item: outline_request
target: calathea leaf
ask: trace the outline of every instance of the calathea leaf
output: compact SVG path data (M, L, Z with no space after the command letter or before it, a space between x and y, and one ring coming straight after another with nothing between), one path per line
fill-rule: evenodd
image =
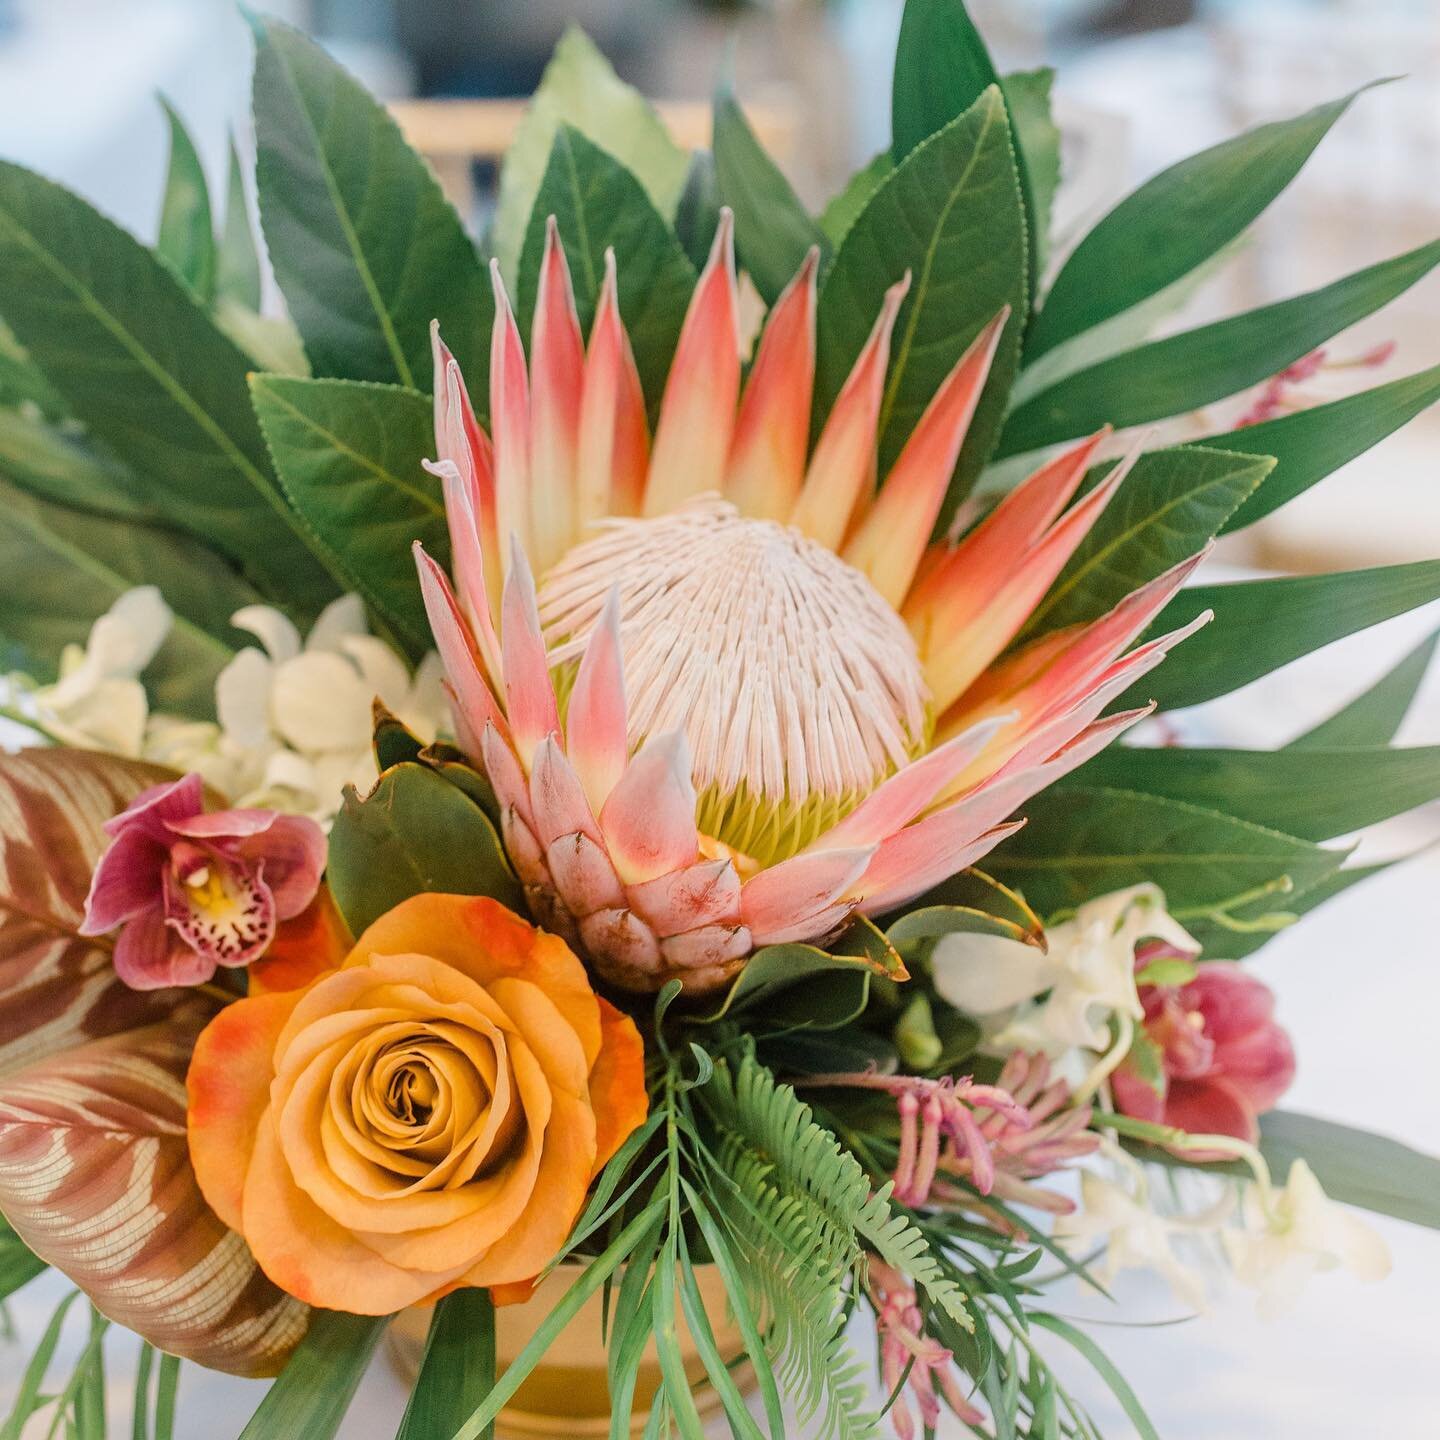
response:
M388 631L413 661L432 647L410 548L419 539L440 563L448 565L449 543L439 482L420 463L434 449L432 407L427 397L401 387L343 380L253 374L250 390L277 472L291 502L333 558L335 566L366 601L378 628Z
M170 158L156 245L157 252L168 261L198 299L207 304L214 298L216 277L216 249L211 206L206 177L195 146L176 110L166 101L162 101L170 132Z
M1361 695L1319 725L1293 740L1288 749L1307 749L1386 745L1394 738L1411 707L1433 659L1440 637L1438 630L1423 641Z
M589 333L604 279L606 249L615 250L620 308L652 415L659 406L696 274L674 233L657 212L633 173L574 127L562 123L558 128L531 216L519 262L519 319L526 334L532 322L549 216L554 216L567 257L583 334Z
M438 317L448 344L464 368L472 396L481 408L486 404L489 343L493 304L490 283L470 240L427 164L408 147L390 114L316 44L278 21L256 21L257 51L254 91L260 209L270 259L316 374L400 384L428 392L431 381L430 322Z
M965 114L913 151L878 188L844 237L825 279L819 302L816 434L866 340L885 290L909 272L912 284L896 324L880 419L879 474L885 475L946 375L981 329L1006 305L1023 317L1026 300L1025 223L1003 101L997 88L986 91ZM991 453L1019 358L1019 322L1012 321L1002 338L939 521L945 525Z
M0 164L0 309L28 352L79 418L144 484L144 494L171 522L228 556L270 597L304 620L313 618L340 588L311 546L303 524L286 503L270 467L244 382L251 361L220 332L164 262L77 197L16 165Z

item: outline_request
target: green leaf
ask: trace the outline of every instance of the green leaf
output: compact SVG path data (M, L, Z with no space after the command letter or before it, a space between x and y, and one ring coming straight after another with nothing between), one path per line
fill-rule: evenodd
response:
M653 109L636 90L619 79L606 59L582 31L572 25L559 42L504 160L492 235L493 251L508 279L517 276L519 259L554 137L562 123L572 125L635 174L658 213L667 218L673 215L686 178L688 160Z
M1323 405L1319 405L1197 442L1205 447L1269 455L1277 459L1276 473L1228 520L1223 533L1238 531L1269 515L1409 422L1440 398L1440 370L1440 366Z
M1410 652L1369 689L1328 719L1290 742L1289 749L1307 749L1386 745L1394 738L1426 676L1440 637L1438 630Z
M892 100L892 154L897 165L926 140L937 133L972 106L976 99L999 79L987 47L962 0L907 0L902 20L893 75Z
M157 1387L154 1440L173 1440L181 1362L178 1356L162 1353Z
M1329 643L1440 598L1440 561L1424 561L1331 574L1188 587L1169 603L1146 635L1151 637L1186 624L1205 610L1213 610L1216 619L1185 642L1183 664L1161 666L1120 699L1121 706L1155 699L1161 709L1176 709L1198 704L1234 690Z
M705 1025L748 1013L768 1028L834 1029L849 1023L863 1009L873 965L860 957L834 955L814 946L792 943L767 946L757 950L732 984L717 1009L696 1019ZM818 976L825 977L823 986L814 983Z
M1027 355L1038 356L1061 342L1124 311L1180 279L1238 236L1291 182L1322 139L1354 99L1358 91L1292 119L1263 125L1172 165L1125 198L1084 237L1061 269L1027 337Z
M1076 773L1077 783L1139 791L1217 810L1306 840L1321 841L1352 833L1440 797L1440 747L1347 749L1337 748L1266 751L1115 746L1101 754Z
M1019 167L1025 192L1030 245L1035 254L1035 268L1043 269L1048 251L1053 201L1061 179L1061 134L1052 116L1051 93L1055 71L1048 66L1031 71L1016 72L1001 77L1000 82L1010 116L1018 153L1023 157L1023 164Z
M68 432L25 410L0 410L0 475L40 498L130 520L161 520L154 506L144 497L140 483L134 475L82 435Z
M167 261L201 302L208 305L215 294L216 270L216 245L209 193L204 170L192 140L176 110L162 97L161 102L170 129L170 157L156 244L157 253Z
M16 1234L6 1221L0 1215L0 1303L48 1268L47 1264L32 1252Z
M307 1440L331 1440L339 1431L347 1410L390 1318L359 1316L318 1309L312 1311L309 1331L243 1430L240 1440L277 1440L281 1437L303 1437Z
M825 234L813 221L785 176L760 144L733 95L723 91L714 97L713 144L720 200L734 211L736 248L739 261L766 302L772 305L800 268L811 246L820 248L823 260L831 247Z
M0 641L18 648L27 660L26 671L43 682L54 678L59 655L67 643L83 644L93 624L125 590L148 583L157 586L176 614L172 631L145 674L146 685L156 709L213 719L215 678L234 653L229 617L242 606L259 602L260 597L217 558L187 538L160 529L68 509L23 493L0 479Z
M1306 841L1211 810L1160 797L1121 790L1069 785L1046 792L1027 803L1028 824L988 858L987 865L1002 880L1020 890L1041 915L1076 907L1100 895L1148 881L1161 886L1172 912L1207 912L1234 902L1235 898L1287 877L1300 890L1332 873L1344 859L1343 852L1325 850Z
M252 397L277 470L290 501L335 560L336 566L414 661L433 646L410 547L418 539L439 563L448 565L449 543L440 484L420 463L433 447L432 408L429 399L404 388L341 380L316 380L270 375L251 376Z
M1142 585L1202 549L1275 466L1270 458L1184 447L1143 454L1028 621L1022 639L1101 616Z
M685 253L697 271L705 265L718 226L720 202L714 157L709 150L696 150L691 155L685 183L677 205L673 230Z
M92 434L144 481L146 493L170 520L236 561L266 595L291 608L298 620L312 619L339 590L275 482L244 383L250 360L218 331L165 264L78 197L20 167L0 163L0 309L27 350Z
M1440 1159L1385 1137L1312 1116L1286 1111L1272 1111L1261 1118L1261 1149L1277 1181L1283 1181L1294 1159L1305 1159L1330 1198L1434 1229L1440 1229Z
M877 154L862 168L854 173L844 187L831 198L818 220L818 225L833 247L838 247L853 224L868 204L875 192L894 170L896 162L888 149Z
M621 314L629 334L638 370L652 413L658 408L696 275L677 238L650 202L635 175L569 124L557 130L519 261L519 317L527 334L531 323L544 251L547 218L554 214L566 252L583 333L588 334L604 280L606 248L615 249Z
M488 1289L465 1288L444 1297L435 1307L416 1383L412 1390L396 1440L435 1440L451 1434L484 1401L495 1381L495 1310Z
M911 271L912 285L897 322L880 418L879 472L887 473L940 384L978 332L1006 305L1023 317L1026 297L1025 224L1003 102L997 89L990 89L962 116L910 154L879 187L845 237L826 276L819 303L816 433L867 339L885 289ZM1014 320L1001 341L939 521L943 528L989 457L1018 364L1020 324Z
M478 255L428 165L408 147L390 114L316 44L282 23L257 20L254 108L257 131L257 177L264 234L275 273L316 374L397 383L428 392L432 377L430 322L438 317L446 340L466 373L471 394L482 407L486 398L493 296Z
M259 312L262 300L261 270L256 238L252 224L241 162L233 138L230 143L226 210L216 258L216 295L253 312Z
M1093 1340L1069 1322L1046 1312L1030 1311L1027 1317L1029 1321L1060 1336L1085 1358L1110 1389L1141 1440L1159 1440L1159 1435L1127 1381Z
M404 900L422 892L489 896L524 914L524 899L491 821L474 801L436 772L420 764L403 763L385 771L370 794L362 799L347 786L344 803L330 834L328 879L337 904L353 934L361 934L373 921Z
M1326 287L1122 352L1088 369L1070 375L1019 405L1007 419L998 454L1015 454L1087 434L1106 421L1120 429L1180 414L1226 398L1266 379L1394 299L1440 263L1440 241L1361 270Z

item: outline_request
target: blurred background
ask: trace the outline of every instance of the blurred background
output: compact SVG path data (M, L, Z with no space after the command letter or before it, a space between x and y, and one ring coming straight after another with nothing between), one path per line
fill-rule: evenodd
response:
M1167 325L1173 329L1310 289L1440 235L1440 0L968 0L1002 71L1053 64L1065 154L1056 253L1138 182L1181 157L1262 120L1291 115L1384 75L1406 78L1363 96L1276 205ZM268 0L262 7L307 28L388 102L477 230L484 227L500 154L563 26L580 22L625 77L659 100L685 144L708 142L708 94L726 65L753 120L804 198L818 206L889 139L889 77L902 0ZM1338 1440L1366 1433L1440 1435L1434 1302L1440 1266L1437 1237L1394 1222L1382 1224L1397 1270L1382 1291L1327 1277L1307 1292L1302 1313L1263 1327L1245 1295L1222 1296L1209 1318L1157 1331L1177 1313L1162 1285L1131 1276L1118 1287L1118 1312L1075 1295L1072 1310L1121 1328L1094 1331L1141 1393L1166 1440ZM196 140L216 190L223 188L229 135L248 152L249 34L232 0L0 0L0 153L68 184L148 241L156 228L168 143L159 94L175 105ZM1416 1145L1440 1151L1440 1058L1428 1018L1440 1002L1440 971L1378 961L1434 958L1440 911L1440 864L1432 856L1334 903L1327 925L1277 937L1256 968L1282 988L1284 1020L1311 1058L1289 1100L1296 1107L1365 1125L1383 1096L1387 1127ZM1291 572L1350 568L1440 555L1440 416L1422 417L1268 520L1229 541L1228 563ZM1308 719L1374 678L1437 622L1420 612L1325 651L1239 695L1220 733L1276 744L1298 729L1288 700L1303 693ZM1440 363L1440 271L1330 346L1323 367L1286 394L1286 403L1311 403ZM238 1433L256 1400L254 1388L187 1369L179 1435L219 1440ZM57 1294L46 1280L17 1297L18 1343L0 1339L0 1398L12 1383ZM404 1396L380 1366L342 1432L350 1440L392 1435ZM1434 676L1401 741L1440 741L1440 677ZM1135 1433L1096 1383L1073 1375L1109 1440ZM1197 435L1238 417L1229 411L1197 423Z

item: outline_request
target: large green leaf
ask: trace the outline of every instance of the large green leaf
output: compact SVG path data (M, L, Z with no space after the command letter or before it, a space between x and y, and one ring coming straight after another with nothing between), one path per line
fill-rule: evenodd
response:
M169 519L235 560L267 595L287 605L301 620L313 617L338 590L274 479L245 383L249 359L219 332L165 264L78 197L18 166L0 163L0 309L21 342L87 428L131 468Z
M1333 574L1196 586L1182 591L1166 607L1148 633L1152 636L1186 624L1207 609L1215 612L1213 622L1186 641L1183 663L1160 666L1123 697L1121 703L1142 703L1153 697L1162 709L1184 708L1224 695L1331 642L1440 598L1440 561L1423 561Z
M1110 747L1076 774L1077 783L1138 791L1206 807L1307 840L1320 841L1347 834L1440 798L1440 747L1287 749L1278 751L1138 747Z
M433 448L432 409L428 398L405 388L352 381L254 375L251 382L254 403L286 493L380 622L415 660L432 646L410 545L419 539L440 563L448 564L449 544L439 481L422 469L422 460Z
M477 405L484 407L493 299L487 275L470 240L427 164L408 147L390 114L316 44L282 23L258 21L254 90L259 198L265 237L275 273L316 374L390 382L428 391L431 380L430 322L438 317L447 342L463 367Z
M1086 434L1107 422L1124 428L1190 411L1225 398L1266 379L1398 296L1440 263L1440 242L1433 243L1359 271L1326 287L1131 349L1069 376L1026 400L1009 415L999 446L1000 455L1019 453Z
M900 30L892 86L892 154L897 163L968 109L987 88L998 83L999 78L987 47L962 0L907 0Z
M1330 1198L1434 1229L1440 1229L1440 1159L1388 1138L1316 1117L1288 1111L1273 1111L1261 1118L1261 1149L1277 1181L1283 1181L1294 1159L1305 1159Z
M847 1025L865 1009L873 967L861 957L835 955L811 945L791 943L763 947L756 952L726 993L718 1009L696 1018L703 1024L749 1015L748 1026L773 1032L794 1029L826 1031Z
M1394 738L1426 676L1440 637L1439 630L1421 642L1370 688L1329 718L1292 741L1288 749L1307 749L1386 745Z
M162 100L170 134L170 157L156 244L157 252L168 261L200 301L208 304L214 295L216 278L216 248L209 192L203 167L193 142L177 112L167 101Z
M1224 434L1208 437L1199 443L1209 449L1225 449L1276 457L1276 473L1228 520L1223 533L1238 531L1272 513L1400 428L1440 398L1440 370L1440 366L1346 397Z
M869 163L853 174L842 189L832 197L819 217L818 224L833 246L838 247L851 226L868 204L874 193L895 168L895 162L889 149L875 155Z
M1023 635L1027 636L1098 618L1140 586L1201 549L1274 467L1268 457L1209 451L1194 447L1163 450L1143 455L1030 618Z
M226 209L216 257L216 291L218 296L254 313L259 311L262 299L261 270L255 234L252 224L241 163L233 139L230 143Z
M543 259L547 218L553 214L566 249L582 330L588 334L604 279L606 248L615 249L620 306L651 412L659 405L696 273L675 235L651 204L638 180L624 165L568 124L559 126L531 218L519 264L519 315L528 335Z
M40 680L53 679L60 652L67 643L84 643L92 625L124 591L139 585L155 584L175 612L175 624L144 677L156 708L213 719L215 679L234 653L229 616L243 605L258 603L260 597L217 557L185 537L138 523L71 510L22 492L0 478L0 642L19 651L23 668Z
M492 233L493 252L507 278L514 279L531 214L542 180L553 140L561 124L573 126L624 164L639 180L659 214L672 217L686 178L688 160L653 109L637 91L620 80L599 50L578 28L571 26L559 42L505 157Z
M495 1379L495 1309L487 1290L465 1287L446 1296L435 1306L420 1367L396 1440L436 1440L451 1435L485 1399Z
M160 511L143 495L143 487L134 475L83 436L60 428L26 410L0 409L0 475L41 498L127 519L160 520Z
M384 771L372 792L362 799L350 788L330 834L328 876L334 898L353 934L361 934L374 920L412 895L429 892L490 896L512 909L524 911L524 895L508 864L493 825L477 803L438 772L418 763L406 762Z
M1263 125L1183 160L1159 174L1124 199L1084 237L1061 269L1027 337L1027 354L1038 356L1066 339L1120 313L1178 280L1234 239L1283 191L1353 99L1353 93L1292 119Z
M1036 70L1012 73L1001 77L1000 82L1010 116L1017 150L1023 161L1019 168L1025 192L1030 244L1035 256L1035 270L1042 271L1047 257L1053 201L1061 179L1061 135L1052 115L1051 94L1055 71L1050 67L1043 67Z
M939 386L978 332L1006 305L1023 317L1026 298L1025 223L1004 106L998 89L988 89L965 114L913 151L879 187L848 231L826 276L819 303L816 429L834 402L872 327L885 289L910 272L913 281L896 326L880 420L880 474L887 473ZM1000 342L988 384L972 422L939 523L945 525L988 458L1000 426L1006 393L1019 365L1020 325L1015 319Z
M987 860L987 867L1001 880L1019 890L1038 912L1048 916L1110 892L1147 881L1159 884L1172 911L1200 919L1261 888L1288 880L1298 891L1318 882L1338 868L1345 854L1219 812L1161 797L1109 788L1067 785L1046 792L1025 805L1028 823Z
M734 211L737 257L766 303L773 303L795 275L812 245L828 255L830 242L795 194L793 187L761 145L732 93L721 91L714 101L713 144L720 200Z

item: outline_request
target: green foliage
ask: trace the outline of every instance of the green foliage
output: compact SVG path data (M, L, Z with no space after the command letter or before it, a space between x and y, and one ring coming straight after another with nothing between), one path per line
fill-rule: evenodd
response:
M722 90L714 100L713 143L719 198L734 211L736 245L739 264L747 271L763 299L772 304L796 274L811 247L819 247L823 258L829 254L830 241L801 203L787 179L759 143L734 95Z
M748 1027L764 1030L827 1030L847 1025L865 1010L872 967L862 959L829 953L815 946L793 943L767 946L755 952L725 994L720 1006L703 1017L705 1024L746 1016ZM814 982L823 975L823 984Z
M0 475L39 498L126 520L158 521L162 518L134 475L82 434L50 422L28 407L0 410Z
M706 262L719 221L720 200L714 155L708 150L697 150L691 154L684 187L677 204L673 231L697 272Z
M420 1367L396 1440L435 1440L451 1434L485 1398L495 1382L495 1313L489 1290L465 1288L444 1297L435 1307Z
M1293 740L1287 748L1308 750L1328 748L1385 745L1394 739L1429 669L1440 635L1438 630L1423 641L1366 691L1322 723Z
M818 220L819 227L834 247L838 247L853 224L868 204L875 192L896 167L891 151L885 150L877 154L863 167L852 175L846 185L830 199Z
M517 313L524 333L530 331L543 256L548 216L554 215L566 251L582 332L588 335L604 281L606 249L615 250L620 307L652 416L658 408L697 274L673 232L652 205L639 181L626 167L570 125L559 126L525 235L519 266Z
M1266 379L1397 297L1440 263L1440 242L1433 243L1354 273L1326 287L1131 349L1069 376L1023 402L1010 414L999 444L999 455L1017 454L1089 433L1106 421L1122 428L1170 417L1218 401Z
M233 139L229 148L226 208L216 256L216 294L219 299L229 301L251 312L258 312L262 299L261 271L256 237L252 226L242 167Z
M268 597L288 607L300 621L313 618L338 589L273 477L245 384L249 359L219 332L167 265L73 194L19 167L4 163L0 171L0 312L80 421L144 482L146 496L174 524L230 557Z
M897 50L892 91L892 155L897 164L903 161L912 151L971 107L977 98L999 79L984 41L961 0L908 0L904 11Z
M282 1437L303 1436L308 1440L329 1440L337 1434L355 1392L388 1322L388 1317L357 1316L319 1309L312 1311L309 1330L243 1430L240 1440L278 1440Z
M1132 307L1182 278L1237 237L1289 185L1320 141L1356 97L1352 94L1314 109L1294 119L1263 125L1172 165L1124 199L1082 239L1057 276L1027 339L1027 355L1038 356L1065 340Z
M256 20L255 114L260 208L270 259L316 374L394 383L428 392L432 368L429 325L436 317L483 413L494 298L480 259L428 166L408 147L389 113L315 43L278 21Z
M144 584L155 584L176 614L172 631L144 676L156 708L200 717L213 716L215 679L234 653L231 613L261 598L218 558L184 536L138 523L116 524L112 518L63 507L27 494L0 480L0 642L19 650L27 673L44 682L54 678L59 655L67 643L83 644L94 621L126 590Z
M22 1436L40 1432L26 1426L32 1419L50 1409L48 1436L66 1435L68 1440L105 1440L105 1380L103 1343L110 1322L91 1306L89 1310L89 1332L67 1381L56 1389L47 1391L45 1383L60 1342L68 1313L81 1292L72 1290L58 1305L24 1371L8 1416L0 1427L0 1440L21 1440Z
M174 108L162 99L170 136L170 157L155 250L173 267L199 301L208 305L215 295L217 256L210 199L204 170L192 140Z
M1061 134L1052 116L1051 93L1055 70L1044 67L1035 70L1011 73L1000 78L1018 152L1024 162L1019 167L1026 200L1030 244L1034 253L1034 271L1042 271L1048 254L1053 201L1061 179Z
M1140 586L1202 549L1275 466L1270 458L1186 448L1155 451L1141 456L1107 508L1083 540L1025 626L1022 639L1101 616Z
M1206 610L1213 610L1216 619L1185 642L1182 661L1161 666L1120 699L1122 705L1156 700L1161 709L1183 708L1221 696L1327 644L1440 597L1440 561L1425 561L1339 573L1189 587L1167 605L1147 634L1147 638L1184 625Z
M878 188L846 234L827 273L820 296L815 425L817 432L869 335L884 291L909 271L913 282L896 326L880 419L879 474L886 474L940 384L978 332L1006 305L1023 317L1026 300L1025 224L1004 106L998 89L987 90L965 114L913 151ZM1019 365L1019 321L1006 328L939 521L943 528L988 459L1003 416L1006 394Z
M0 1215L0 1303L48 1268L45 1262L34 1255L4 1219Z
M363 799L349 786L330 835L328 880L336 902L353 934L361 934L374 920L410 896L427 892L489 896L524 914L524 899L491 821L477 802L437 771L419 763L406 762L384 771L372 792Z
M410 547L418 539L439 563L448 564L450 547L439 481L423 469L422 460L433 448L432 406L424 395L399 387L344 380L317 380L264 374L251 376L252 398L278 475L290 501L332 559L333 568L365 599L376 626L387 630L413 662L433 647Z
M559 42L504 160L492 233L493 251L508 279L517 276L519 258L554 138L562 123L574 127L636 175L659 215L672 218L686 178L688 161L650 105L633 88L621 81L595 45L577 28L571 27Z

